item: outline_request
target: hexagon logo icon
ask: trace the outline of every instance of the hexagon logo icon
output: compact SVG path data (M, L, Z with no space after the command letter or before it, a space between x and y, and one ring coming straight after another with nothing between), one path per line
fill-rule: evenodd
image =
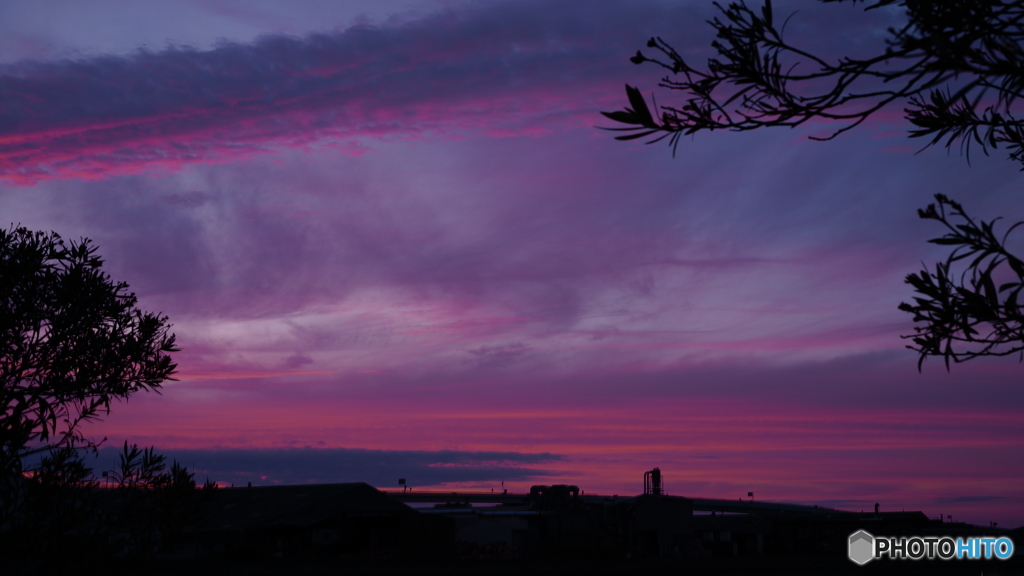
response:
M874 537L869 533L863 530L860 530L850 535L848 543L848 558L859 565L863 565L873 559L873 547Z

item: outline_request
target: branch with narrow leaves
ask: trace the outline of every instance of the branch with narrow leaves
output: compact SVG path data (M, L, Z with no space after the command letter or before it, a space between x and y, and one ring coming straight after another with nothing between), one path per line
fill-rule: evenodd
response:
M903 336L915 343L907 347L920 353L918 364L919 371L928 356L942 356L948 371L951 362L961 362L983 356L1004 356L1018 354L1024 362L1024 311L1019 300L1024 284L1024 261L1007 250L1006 243L1010 233L1024 222L1017 222L1001 235L996 234L994 227L998 220L977 222L968 215L960 204L940 194L935 196L937 202L918 212L921 218L940 222L947 230L946 234L929 242L954 248L947 260L936 264L933 272L927 268L906 278L917 294L912 304L902 302L898 308L913 315L915 335ZM959 266L964 267L960 273L955 272Z
M938 144L945 138L945 147L950 148L959 140L962 153L970 160L970 148L973 143L980 146L983 153L988 155L990 149L995 149L1003 145L1007 147L1011 159L1024 164L1024 122L1007 112L1000 112L996 106L989 106L980 111L963 97L956 101L948 91L934 90L927 99L915 96L909 100L911 108L904 109L908 120L918 128L910 131L910 138L932 137L925 147Z
M1012 159L1024 163L1024 122L1016 118L1011 109L1024 90L1024 3L1019 0L956 0L936 2L882 0L867 4L867 10L896 5L904 9L908 20L903 27L889 29L889 38L876 55L868 58L828 58L815 55L785 41L785 21L779 25L769 0L757 11L740 2L718 7L721 15L708 22L717 34L712 46L717 54L702 68L693 66L666 41L657 36L630 59L635 64L653 64L669 71L658 86L681 96L679 103L648 106L637 87L626 85L630 107L602 115L627 126L605 129L626 132L619 141L650 137L648 144L667 139L675 154L681 136L716 130L748 131L773 126L796 127L816 118L841 123L829 136L810 138L827 141L857 126L894 101L907 101L906 116L915 127L911 137L931 136L929 146L944 140L947 147L960 140L966 152L971 142L981 145L983 152L1006 144Z

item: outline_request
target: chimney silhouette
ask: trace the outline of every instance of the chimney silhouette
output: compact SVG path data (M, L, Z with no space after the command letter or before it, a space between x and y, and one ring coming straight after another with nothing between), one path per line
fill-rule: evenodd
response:
M644 495L663 495L664 493L661 478L660 468L656 467L652 470L645 472L644 477Z

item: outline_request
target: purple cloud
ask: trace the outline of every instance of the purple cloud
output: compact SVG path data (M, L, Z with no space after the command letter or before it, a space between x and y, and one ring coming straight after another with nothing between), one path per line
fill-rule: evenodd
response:
M427 486L451 483L466 483L528 482L552 475L550 471L534 468L529 465L556 463L565 460L565 456L547 453L387 450L346 449L305 447L301 448L255 449L181 449L157 450L169 463L175 460L195 472L198 480L209 479L222 485L231 484L243 485L249 482L256 485L355 482L366 482L381 488L396 487L398 477L406 478L409 486ZM115 467L120 448L106 447L100 449L96 457L87 461L98 471Z
M640 14L625 6L577 7L511 3L479 5L467 10L449 10L403 24L384 26L356 26L340 32L296 37L268 34L249 44L225 43L206 52L183 47L154 52L144 50L128 56L103 56L44 62L26 61L5 65L0 73L0 176L23 185L51 178L102 178L154 169L174 170L185 164L231 162L260 153L286 149L334 148L357 156L365 150L358 140L365 137L411 137L433 132L451 137L480 132L519 134L548 131L593 122L596 105L613 106L615 82L607 71L624 69L625 37L643 38L651 21L677 19L688 11L651 4Z

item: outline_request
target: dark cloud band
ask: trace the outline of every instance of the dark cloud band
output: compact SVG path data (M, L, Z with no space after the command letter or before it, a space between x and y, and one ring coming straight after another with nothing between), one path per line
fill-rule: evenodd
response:
M409 485L422 486L461 482L476 482L525 481L553 474L546 470L530 467L564 460L564 456L548 453L441 451L411 451L389 450L296 448L292 449L181 449L159 450L169 461L174 460L197 472L197 480L207 478L219 482L239 485L250 481L255 485L347 482L362 481L381 488L396 485L398 478L406 478ZM100 450L98 458L92 464L97 471L116 468L120 448L109 446Z
M536 127L550 129L566 116L585 110L588 125L596 118L595 97L614 102L619 81L606 73L610 67L622 67L629 48L609 39L645 35L642 23L664 20L650 13L666 10L650 5L641 19L623 6L601 8L502 3L444 12L416 21L388 27L357 26L340 32L296 37L266 35L252 44L226 43L208 52L178 47L164 51L51 62L23 62L0 68L0 177L26 184L55 177L98 178L196 162L220 162L274 149L329 145L364 136L418 134L427 131L456 134L480 130L518 132ZM612 34L613 26L638 27L634 35Z

